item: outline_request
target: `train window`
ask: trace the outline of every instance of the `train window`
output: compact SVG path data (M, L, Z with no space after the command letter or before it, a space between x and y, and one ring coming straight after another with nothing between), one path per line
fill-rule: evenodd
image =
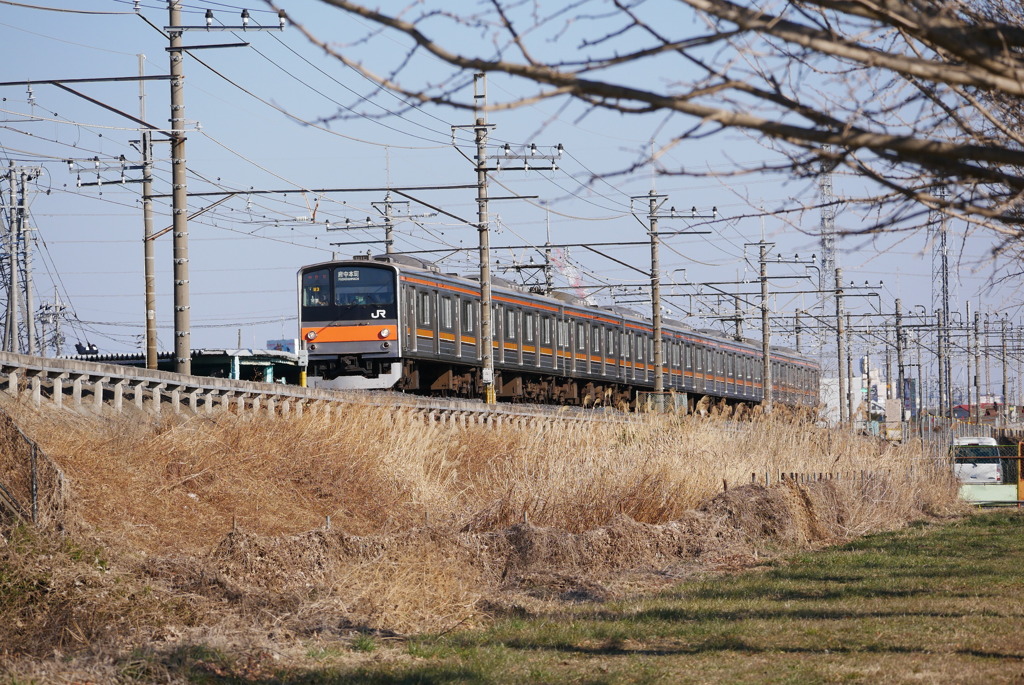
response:
M551 344L551 319L545 316L541 318L541 340L542 344Z
M417 322L422 325L429 325L431 322L431 298L432 293L428 291L417 291Z
M644 349L646 346L646 340L643 336L639 336L637 340L636 351L636 356L637 360L642 361L644 360Z
M440 323L443 328L450 330L453 328L453 321L452 298L447 296L440 298Z
M580 351L586 351L586 325L581 322L577 322L576 326L577 344L577 349Z
M615 352L615 343L616 331L609 329L607 333L607 354L610 356L614 356Z
M461 313L462 315L462 330L465 332L470 332L474 330L474 318L475 302L471 300L465 299L461 301L462 305Z
M517 333L517 324L516 320L518 311L509 307L506 311L506 339L515 341Z
M317 306L327 306L330 302L330 277L328 269L321 269L304 273L302 277L302 303L304 307Z
M601 339L602 337L600 328L596 326L593 326L591 331L592 347L592 351L595 353L599 353L601 350Z
M567 321L562 320L558 322L558 346L564 348L568 346L569 330Z
M524 342L534 342L534 315L531 313L524 313L523 316Z

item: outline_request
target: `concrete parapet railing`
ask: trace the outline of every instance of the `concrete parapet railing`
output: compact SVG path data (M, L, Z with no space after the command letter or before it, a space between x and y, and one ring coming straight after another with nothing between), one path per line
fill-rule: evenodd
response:
M309 409L331 411L336 405L353 404L406 408L430 420L448 423L484 423L498 425L517 425L564 421L583 421L628 420L622 413L529 406L488 405L472 401L442 401L393 393L345 392L288 385L199 376L73 359L53 358L0 352L0 388L17 397L28 397L36 406L48 402L63 408L100 411L107 406L117 413L132 405L142 411L204 414L227 410L238 413L251 412L271 416L301 415Z

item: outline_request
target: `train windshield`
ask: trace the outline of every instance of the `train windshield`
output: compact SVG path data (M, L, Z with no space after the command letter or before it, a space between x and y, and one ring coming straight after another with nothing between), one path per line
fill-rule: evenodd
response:
M334 304L340 306L379 305L389 305L395 302L395 294L394 273L388 270L355 266L347 266L334 269Z
M304 320L325 320L379 318L393 318L397 315L395 273L390 269L359 265L341 265L320 268L303 272L301 279L301 294L302 316Z

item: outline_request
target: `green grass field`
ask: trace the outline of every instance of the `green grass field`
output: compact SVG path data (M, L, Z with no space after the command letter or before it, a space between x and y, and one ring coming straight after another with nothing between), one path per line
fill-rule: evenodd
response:
M944 525L919 525L898 532L871 536L850 544L798 556L751 572L687 582L657 596L605 604L583 604L560 614L502 620L488 630L419 637L408 642L359 640L347 655L324 654L319 670L277 672L273 677L283 682L448 683L530 682L629 683L637 682L792 683L836 682L993 683L1024 681L1024 596L1024 517L1015 511L984 513ZM192 670L190 677L208 682L243 681L247 677L227 664L225 668ZM186 672L196 665L186 658L181 665Z

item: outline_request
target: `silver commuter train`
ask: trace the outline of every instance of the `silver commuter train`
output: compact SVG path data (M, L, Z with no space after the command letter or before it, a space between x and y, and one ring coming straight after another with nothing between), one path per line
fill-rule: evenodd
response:
M479 397L483 391L479 338L480 288L477 280L442 272L433 264L408 256L391 254L303 266L298 272L300 336L308 353L308 385L340 389L393 389L426 394ZM638 391L652 391L654 384L652 321L624 307L596 307L567 296L550 297L529 292L497 278L492 287L492 323L496 394L500 399L541 403L635 405ZM756 403L762 399L760 343L733 340L692 329L679 322L667 321L663 326L664 388L686 393L691 406L704 397L736 403ZM817 405L820 370L816 362L792 350L773 349L773 402L810 406Z

